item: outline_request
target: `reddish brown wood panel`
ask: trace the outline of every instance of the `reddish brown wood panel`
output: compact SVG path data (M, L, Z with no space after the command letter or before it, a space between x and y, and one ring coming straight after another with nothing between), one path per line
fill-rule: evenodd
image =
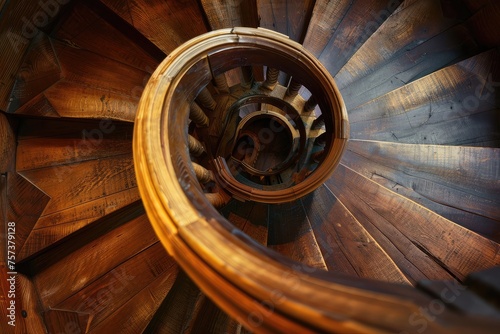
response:
M155 0L151 1L137 0L132 1L118 0L102 0L103 3L132 25L159 48L167 54L186 41L199 35L207 31L203 22L203 17L198 4L197 0L173 1L169 1Z
M176 263L166 252L162 244L158 242L152 246L115 268L59 304L56 308L75 311L81 313L86 313L92 315L91 329L97 326L121 306L126 304L129 300L142 291L145 287L154 282L157 278L166 274L176 273L177 269Z
M2 158L0 161L0 173L5 173L8 171L14 171L15 153L16 149L15 136L13 129L8 119L4 113L0 111L0 155Z
M219 211L236 227L258 242L267 246L269 217L268 214L269 206L263 203L251 202L244 203L234 199L233 199Z
M192 333L240 333L239 329L239 325L236 321L232 319L209 299L205 297L201 305L200 309L192 327L188 330Z
M357 51L339 72L335 77L340 89L344 87L374 71L391 59L403 53L412 49L439 34L454 25L458 23L458 19L451 19L444 16L442 10L440 2L432 0L417 1L392 15L383 23Z
M257 3L261 27L276 31L286 35L291 39L300 43L302 43L306 34L307 29L313 10L315 2L313 0L299 1L283 0L285 1L258 0Z
M500 184L498 172L499 171L500 149L486 148L401 144L381 142L350 141L347 151L344 155L342 162L347 166L361 174L423 205L441 215L471 230L482 234L493 240L500 241L500 195L498 191Z
M481 7L467 24L468 27L474 35L479 45L486 49L500 46L500 31L499 27L500 17L500 3L497 1L489 1L488 4Z
M498 146L500 142L498 127L500 120L497 116L499 107L495 96L500 80L500 67L496 60L499 54L496 49L473 57L434 73L369 102L350 111L351 138L421 144L473 145L478 146Z
M346 264L340 268L338 266L344 257L355 272L355 276L405 284L411 283L400 270L397 263L385 252L381 245L347 209L327 187L320 187L304 206L308 209L308 216L317 216L314 227L315 238L323 240L319 244L326 263L331 266L327 269L336 271L340 269L343 274L345 269L351 270ZM328 245L332 240L332 248ZM334 254L340 250L341 254Z
M49 333L64 333L68 331L73 331L83 333L87 333L89 328L90 323L92 319L91 315L87 313L80 313L72 311L63 310L55 309L50 309L43 313L45 323L47 324L47 329Z
M133 36L129 36L109 22L107 17L103 17L90 9L84 2L77 2L68 15L54 34L55 39L64 40L70 44L78 47L134 67L141 70L151 73L155 69L158 64L158 60L153 57L134 41Z
M202 6L211 28L213 30L225 28L240 27L238 26L259 27L259 20L257 12L257 7L256 0L249 0L245 1L233 0L228 1L218 0L201 0Z
M122 263L135 256L158 241L145 214L118 227L98 238L93 240L69 254L60 254L60 260L47 267L35 276L34 281L45 309L54 307L96 280L100 277L108 273Z
M326 270L327 268L320 249L304 207L300 199L289 203L269 205L269 219L268 242L268 247L294 260L313 267Z
M16 173L8 173L7 178L7 196L8 200L6 221L15 223L15 234L16 254L19 254L25 242L42 213L50 201L50 196L37 187L23 176Z
M319 56L319 59L334 77L349 59L398 7L402 1L398 0L394 1L382 0L355 0L343 17L341 22ZM331 6L335 5L332 1Z
M457 279L463 280L468 273L500 265L500 245L494 242L462 227L403 197L385 188L340 164L332 178L325 184L329 187L344 185L363 202L395 227L418 248L442 266Z
M37 34L40 28L47 28L53 20L65 5L61 5L57 2L52 6L43 6L37 1L22 0L5 2L2 9L2 19L0 22L0 50L2 50L2 62L0 62L0 110L6 111L8 107L10 94L14 84L15 76L18 72L23 60L23 57L31 41Z
M22 274L17 274L16 277L16 324L14 333L45 333L47 328L42 318L42 309L38 297L36 289L31 279ZM11 333L12 327L4 333ZM23 311L26 313L26 317L23 317Z

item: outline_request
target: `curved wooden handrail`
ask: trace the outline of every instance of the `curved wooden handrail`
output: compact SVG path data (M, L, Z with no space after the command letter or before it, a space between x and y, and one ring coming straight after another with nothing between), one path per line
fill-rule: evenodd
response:
M275 332L298 333L321 332L415 332L421 327L415 327L411 317L420 314L420 308L427 307L433 302L432 298L410 287L343 276L319 270L291 261L259 245L225 220L206 198L192 169L187 146L187 128L190 103L212 78L232 67L249 65L240 57L234 57L232 61L221 62L213 55L226 50L233 55L242 55L241 51L257 54L254 47L272 53L299 52L302 65L311 62L312 66L320 66L308 52L285 36L262 29L235 28L215 31L198 37L181 46L165 59L155 71L145 89L139 107L134 130L134 158L139 189L150 220L162 243L204 293L230 315L253 331L267 333ZM454 312L446 308L438 316L423 317L427 331L453 333L476 329L490 330L495 321L471 319L465 322ZM342 121L335 123L335 129L329 129L338 136L340 146L347 139L348 129L345 109L340 107L336 112ZM339 99L331 101L319 89L313 94L324 109L332 103L341 103ZM334 161L341 158L331 146L325 154ZM300 80L314 88L314 80L303 75ZM268 65L279 66L276 62Z

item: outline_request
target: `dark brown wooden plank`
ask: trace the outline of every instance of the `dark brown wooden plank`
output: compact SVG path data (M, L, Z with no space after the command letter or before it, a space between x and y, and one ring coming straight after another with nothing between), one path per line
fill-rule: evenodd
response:
M121 62L147 72L150 73L158 66L158 60L151 55L134 41L133 37L122 31L111 23L107 17L103 17L98 13L90 9L87 3L77 2L68 15L58 28L54 35L56 39L68 41L71 44L92 52Z
M354 276L404 284L410 284L410 282L400 270L397 263L389 256L379 243L364 227L327 187L322 186L316 190L312 196L306 197L303 201L309 216L316 216L313 227L316 237L329 271L334 271L352 275L351 269L355 272ZM348 263L341 261L344 256Z
M50 196L21 175L14 172L7 175L7 196L8 200L7 207L7 222L15 222L15 242L18 256L25 242L42 213L50 201Z
M268 233L268 226L269 220L268 211L269 209L267 204L254 202L241 202L233 198L229 203L220 210L223 215L236 227L258 242L264 245L267 245Z
M50 309L44 312L44 320L47 325L47 329L49 333L63 333L67 331L75 331L79 332L84 333L88 332L89 326L92 319L91 315L87 313L81 313L72 311L55 309Z
M499 171L500 149L486 148L401 144L381 142L357 141L353 140L348 143L348 150L344 155L342 161L345 165L380 184L411 199L444 217L471 230L481 234L493 240L500 241L500 195L498 191L500 184L498 172Z
M180 271L170 291L159 307L154 316L147 327L145 332L150 333L183 333L188 332L199 313L203 301L206 297L201 293L199 289L183 271Z
M500 264L500 245L462 227L391 191L364 177L343 165L339 165L332 178L327 181L327 186L338 184L345 184L356 196L393 225L415 245L448 271L459 280L463 280L465 276L472 272L492 267Z
M351 6L353 2L352 0L343 0L333 3L328 0L317 0L314 6L312 16L308 26L306 35L304 39L303 46L315 56L319 57L321 53L332 37L337 30L340 23Z
M239 325L236 321L232 319L209 299L208 298L204 298L197 316L192 327L189 330L190 333L213 333L211 334L225 333L229 334L234 333L239 333Z
M478 10L467 24L467 26L471 31L475 37L479 45L485 49L496 47L500 46L500 32L498 28L499 27L500 13L500 3L497 1L490 1ZM481 1L476 5L480 5Z
M433 0L421 0L403 8L389 17L370 37L356 52L339 72L334 76L340 88L344 88L359 79L374 71L392 58L412 49L449 28L458 23L457 19L449 18L443 15L441 3Z
M261 27L276 31L286 35L291 39L300 43L302 43L306 34L308 24L312 14L315 2L311 0L301 1L295 1L287 0L283 1L259 0L257 3Z
M256 0L244 1L232 0L228 1L216 0L201 0L202 6L212 30L242 26L251 27L259 27L259 20L257 12L257 5Z
M14 169L16 145L15 140L15 135L12 127L9 120L3 112L0 112L0 155L2 158L0 161L0 173L5 173L8 171L13 171Z
M58 309L72 310L81 313L86 313L92 315L91 329L95 327L123 305L124 305L144 288L150 284L159 277L165 274L177 272L177 263L169 256L161 243L157 243L128 260L104 275L72 296L57 305Z
M491 50L463 61L422 78L350 111L351 138L422 144L468 145L479 146L497 146L499 141L498 124L499 120L497 116L499 107L495 95L500 79L500 66L496 60L499 54L497 50Z
M93 329L88 333L111 333L116 332L129 334L142 333L147 333L148 324L152 321L153 317L168 294L176 280L177 274L177 270L172 270L164 273L143 289L127 302Z
M140 0L131 1L119 0L102 0L103 3L132 25L166 54L168 54L182 43L207 31L204 25L201 11L196 0L176 1L171 1L167 2L159 0L148 1Z
M312 267L326 270L327 268L317 241L313 231L305 209L300 199L289 203L269 205L268 247L294 260Z
M73 131L69 127L76 124L73 122L62 122L66 128L59 128L60 121L56 121L48 122L46 133L49 136L41 137L32 137L23 130L27 138L21 136L18 142L16 158L16 170L20 171L74 163L108 157L129 153L132 151L132 126L128 124L124 126L120 123L109 120L102 120L99 122L80 124ZM29 123L35 123L37 127L40 120L27 120L21 127L28 128L34 126ZM58 127L55 129L49 129L53 126ZM60 130L59 134L56 129Z
M50 196L51 200L42 214L47 215L111 195L137 186L136 182L131 154L126 154L107 158L87 161L71 164L37 169L22 172L23 176L36 185Z
M39 2L26 0L12 1L6 2L2 10L2 20L0 20L0 30L2 33L0 37L0 50L2 50L2 61L0 65L0 110L6 111L8 107L10 93L14 84L15 76L19 69L22 63L24 55L31 41L36 35L40 29L47 28L64 6L58 3L50 9L43 8Z
M61 259L37 274L34 279L35 285L39 293L41 301L45 308L54 307L66 299L122 263L158 241L152 229L146 216L142 215L118 227L104 235L90 242L69 254L60 254Z
M349 59L398 7L402 0L389 1L385 0L356 0L344 15L341 22L325 47L318 58L334 77ZM329 5L334 6L333 2Z

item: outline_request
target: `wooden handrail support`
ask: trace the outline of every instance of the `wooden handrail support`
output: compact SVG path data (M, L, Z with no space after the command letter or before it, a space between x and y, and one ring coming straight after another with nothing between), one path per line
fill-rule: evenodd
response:
M265 333L277 332L296 333L325 332L418 332L425 327L430 332L456 333L474 330L493 331L499 321L469 316L465 319L446 305L437 315L421 311L433 306L436 299L412 287L342 276L296 263L281 256L258 244L233 226L209 203L195 177L187 148L187 128L190 104L212 78L235 66L250 66L246 59L272 58L268 66L279 67L279 60L289 55L295 56L298 73L291 74L311 90L322 110L333 103L341 103L337 96L335 101L327 100L339 93L336 89L329 92L315 84L317 77L309 78L312 73L322 74L322 65L301 46L280 34L263 29L234 28L214 31L190 40L171 53L155 71L145 89L139 105L134 132L134 158L139 188L146 211L157 234L164 246L201 290L227 313L253 331ZM335 129L328 129L338 137L339 142L345 141L349 132L344 107L333 111L341 121L335 123ZM330 148L324 159L339 160L334 150ZM223 51L234 57L222 59L218 57Z

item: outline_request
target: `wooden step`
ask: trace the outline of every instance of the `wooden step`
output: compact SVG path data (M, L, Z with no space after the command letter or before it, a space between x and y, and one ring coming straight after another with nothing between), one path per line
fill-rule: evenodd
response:
M500 143L500 135L497 130L499 105L494 95L500 79L500 67L497 62L499 50L491 50L445 68L362 105L348 112L351 129L351 138L360 139L419 144L461 145L476 146L489 146L498 147Z
M258 27L259 25L257 10L257 1L253 0L248 1L230 0L201 0L201 4L205 15L212 30L242 26L245 27Z
M311 48L320 61L325 66L332 76L335 76L351 57L398 7L402 0L389 1L379 0L358 0L352 1L348 4L343 2L339 4L339 11L335 17L331 20L329 16L325 16L330 12L322 13L320 9L325 6L324 2L327 2L327 6L337 6L325 0L317 2L316 6L321 6L312 17L310 26L312 30L317 25L323 26L328 21L332 28L336 27L333 34L328 33L323 35L320 39L314 41L313 30L309 35L308 39L305 40L305 45Z
M342 159L343 164L372 180L422 205L444 217L471 230L481 234L495 241L500 241L500 195L498 191L500 184L498 172L500 168L500 149L490 148L421 145L351 140L348 144L347 150Z
M384 244L375 238L378 235L372 235L358 219L364 218L352 214L346 207L324 184L313 193L305 197L302 201L310 218L313 229L324 259L329 271L360 277L404 284L410 284L409 280L398 267L398 263L383 249Z
M348 208L352 213L356 208L369 219L365 223L380 224L377 227L421 272L433 279L448 279L451 275L461 281L471 272L493 267L500 264L500 247L498 243L494 242L460 226L407 199L346 167L341 163L330 179L325 183L343 203L349 203ZM442 271L436 270L435 264L442 266ZM434 265L427 263L428 259L435 261Z
M251 202L243 202L233 199L226 205L220 211L224 216L227 219L236 227L255 240L263 245L267 245L269 218L269 205L263 203Z
M200 309L197 313L197 315L192 327L187 330L186 333L198 333L217 334L221 333L234 334L239 334L242 330L240 324L232 319L209 299L204 297L201 304Z
M268 247L291 259L311 267L326 270L327 266L324 259L312 228L310 219L308 217L308 212L301 199L286 203L269 205L269 216Z
M134 27L166 54L170 53L178 46L190 39L207 32L205 27L201 10L196 0L192 0L169 2L159 0L147 1L141 0L132 2L123 0L101 0L101 2L127 22Z

